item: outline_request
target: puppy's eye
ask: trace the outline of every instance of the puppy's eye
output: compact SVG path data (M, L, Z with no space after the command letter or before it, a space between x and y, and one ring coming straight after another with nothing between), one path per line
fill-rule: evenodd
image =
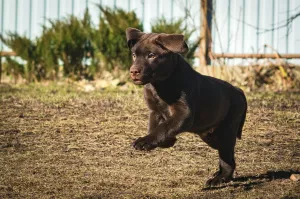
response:
M137 54L133 53L132 54L133 61L135 61L136 57L136 55Z
M152 59L156 58L156 55L153 53L149 53L148 55L148 59Z

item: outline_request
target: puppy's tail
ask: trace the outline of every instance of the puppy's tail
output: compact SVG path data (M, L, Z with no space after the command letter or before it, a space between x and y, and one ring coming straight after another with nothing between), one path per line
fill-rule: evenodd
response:
M243 114L242 119L240 123L239 129L237 133L237 136L240 140L242 135L242 130L246 119L247 107L247 101L246 97L244 93L241 89L238 88L238 90L240 93L243 99L245 104L245 108Z

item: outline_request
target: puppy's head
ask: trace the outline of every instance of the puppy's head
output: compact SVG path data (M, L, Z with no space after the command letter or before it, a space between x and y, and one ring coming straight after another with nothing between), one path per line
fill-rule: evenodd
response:
M132 58L133 62L130 68L130 75L135 84L142 85L149 83L153 83L164 80L170 76L173 71L176 64L176 59L174 55L178 54L182 54L187 53L188 49L187 45L184 40L184 36L179 34L150 33L144 33L137 29L131 28L126 29L127 44L130 49L132 54Z

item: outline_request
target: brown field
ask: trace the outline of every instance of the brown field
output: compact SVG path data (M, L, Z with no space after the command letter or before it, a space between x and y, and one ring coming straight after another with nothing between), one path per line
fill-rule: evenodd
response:
M143 101L141 89L137 88L129 91L97 91L86 93L79 90L72 84L62 85L57 84L16 86L0 84L0 198L242 198L300 198L300 181L294 181L289 179L292 174L300 175L300 92L264 93L247 93L249 108L242 139L237 141L236 154L237 168L235 174L235 179L231 182L218 187L206 188L204 183L217 169L218 159L217 152L210 148L195 135L186 133L179 136L178 141L173 148L165 149L159 149L149 152L141 152L134 150L131 144L136 138L146 134L148 111Z

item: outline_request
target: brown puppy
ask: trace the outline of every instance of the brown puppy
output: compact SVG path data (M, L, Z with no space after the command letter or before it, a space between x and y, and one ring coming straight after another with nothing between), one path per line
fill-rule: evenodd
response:
M186 53L188 48L184 40L184 36L176 34L161 34L151 33L147 34L133 28L128 28L126 31L128 45L132 53L133 63L130 69L130 75L135 84L144 85L144 94L145 100L150 110L148 134L144 137L138 138L133 144L134 148L138 150L151 150L157 147L170 147L174 145L176 141L176 135L182 132L192 132L197 134L210 146L219 151L219 171L215 173L213 177L206 182L208 186L220 184L220 183L231 181L235 167L234 150L237 137L241 138L242 130L246 115L247 107L247 103L243 91L224 81L211 77L202 75L193 70L191 66L186 62L180 54Z

